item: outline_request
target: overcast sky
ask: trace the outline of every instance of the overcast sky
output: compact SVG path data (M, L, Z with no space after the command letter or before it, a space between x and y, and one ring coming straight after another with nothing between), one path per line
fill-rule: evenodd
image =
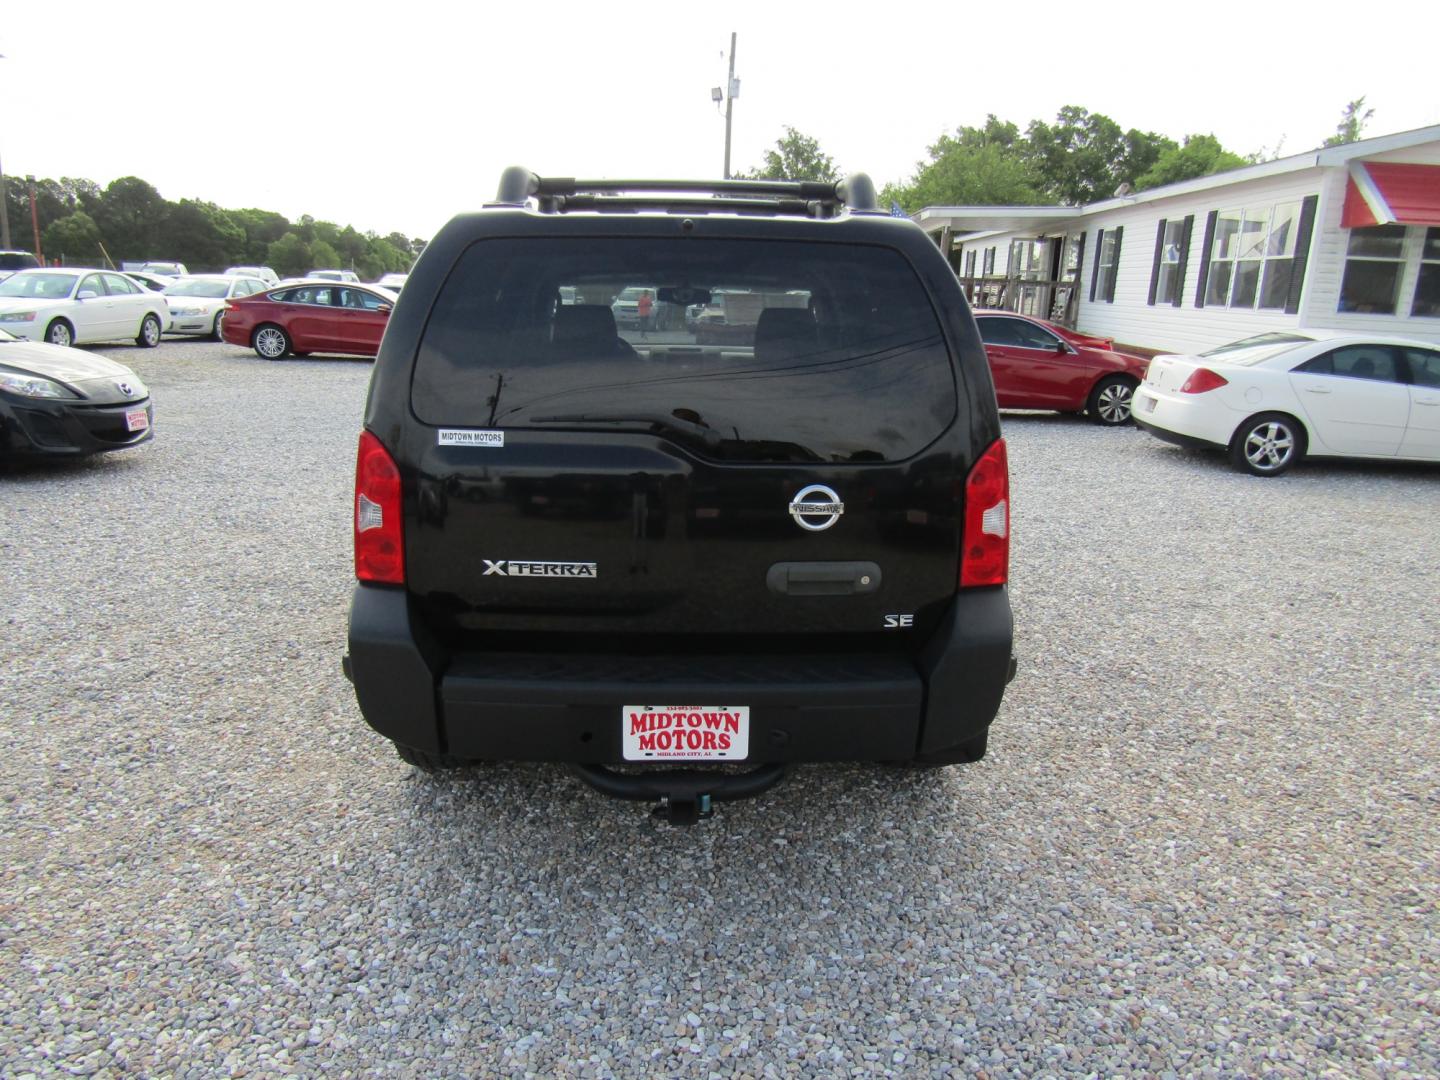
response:
M543 175L719 177L723 167L724 124L709 91L724 82L730 31L739 33L732 168L754 167L788 124L814 137L844 171L868 171L878 184L906 178L938 134L994 113L1021 125L1074 103L1130 126L1171 136L1210 131L1239 154L1282 145L1286 155L1315 147L1333 131L1345 102L1364 93L1375 112L1368 136L1440 123L1440 84L1427 57L1440 34L1440 5L1432 1L1379 4L1383 25L1368 29L1354 3L1285 5L1214 0L1205 5L958 4L846 7L840 4L440 4L422 0L156 5L29 0L6 5L0 47L0 161L9 175L144 177L170 199L189 197L428 237L453 214L491 199L502 167L518 162Z

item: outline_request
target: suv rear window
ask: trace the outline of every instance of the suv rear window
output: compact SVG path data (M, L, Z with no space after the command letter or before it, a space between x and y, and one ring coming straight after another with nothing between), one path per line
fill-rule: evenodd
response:
M710 457L745 461L894 461L912 456L942 434L957 414L954 375L940 325L919 280L901 254L885 248L805 242L695 239L496 239L477 242L461 257L438 296L419 347L412 387L412 408L420 421L437 426L647 429L647 417L683 442L690 433L695 450Z

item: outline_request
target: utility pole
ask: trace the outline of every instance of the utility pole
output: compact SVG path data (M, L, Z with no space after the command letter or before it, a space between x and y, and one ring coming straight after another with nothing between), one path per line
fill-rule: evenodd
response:
M11 249L11 237L7 205L5 181L3 167L0 167L0 249Z
M0 167L0 249L11 249L11 241L3 167ZM0 59L5 59L4 55L0 53Z
M729 59L729 70L726 91L726 120L724 166L724 179L729 180L731 176L730 164L731 158L731 141L733 102L738 90L738 86L735 74L736 33L732 31Z
M36 203L35 180L34 175L27 175L26 179L28 184L31 215L34 239L34 254L43 266L43 256L41 248L41 237L38 219L38 212Z

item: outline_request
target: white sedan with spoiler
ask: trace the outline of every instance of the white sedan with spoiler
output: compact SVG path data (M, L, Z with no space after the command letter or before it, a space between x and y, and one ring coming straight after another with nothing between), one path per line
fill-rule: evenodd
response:
M1159 438L1182 445L1225 449L1235 467L1259 476L1279 475L1304 457L1352 457L1440 462L1440 346L1418 340L1314 331L1286 331L1246 338L1199 355L1160 355L1150 362L1143 384L1135 391L1133 414L1136 424Z

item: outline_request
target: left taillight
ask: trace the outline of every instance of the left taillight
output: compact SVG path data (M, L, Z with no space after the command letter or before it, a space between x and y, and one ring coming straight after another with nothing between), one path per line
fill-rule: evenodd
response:
M1008 577L1010 521L1009 507L1008 462L1004 438L996 440L974 464L965 482L965 504L959 584L963 588L1006 584Z
M362 431L359 440L353 509L355 572L358 580L371 583L404 584L404 554L402 516L402 487L399 469L382 443L369 431Z

